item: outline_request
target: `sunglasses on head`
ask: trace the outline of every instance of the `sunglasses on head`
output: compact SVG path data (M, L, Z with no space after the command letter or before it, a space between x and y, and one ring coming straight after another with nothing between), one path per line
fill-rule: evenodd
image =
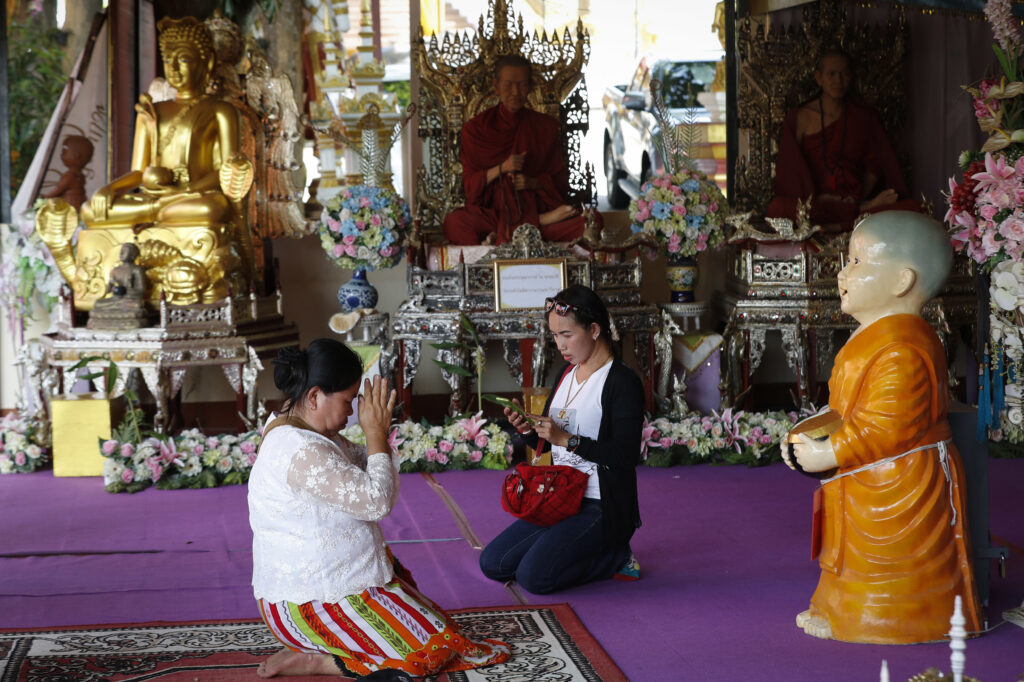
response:
M554 298L548 297L545 301L546 312L551 312L552 310L558 315L563 317L569 314L570 311L575 311L580 314L583 310L578 306Z

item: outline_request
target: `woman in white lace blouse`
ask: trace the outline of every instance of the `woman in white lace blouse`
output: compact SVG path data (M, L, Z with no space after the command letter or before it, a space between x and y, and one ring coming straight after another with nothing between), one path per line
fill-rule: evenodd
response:
M275 361L274 382L287 398L281 415L270 415L249 481L248 501L253 532L253 586L263 619L285 648L260 665L258 675L372 675L375 680L401 680L478 667L508 660L509 646L491 639L480 642L467 639L437 605L418 592L410 574L395 559L387 547L377 521L389 514L398 496L399 458L388 445L388 431L396 395L380 377L365 382L364 394L358 404L358 418L366 437L366 448L351 443L337 432L346 425L360 388L362 362L344 343L331 339L317 339L304 351L282 349Z

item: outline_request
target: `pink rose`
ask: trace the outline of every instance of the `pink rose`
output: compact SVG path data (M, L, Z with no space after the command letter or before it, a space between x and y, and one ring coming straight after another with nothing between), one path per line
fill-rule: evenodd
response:
M337 233L341 231L341 222L332 217L329 217L327 223L328 221L328 229L332 232Z
M134 446L130 443L123 443L120 448L120 456L126 458L131 457L134 453Z
M110 455L117 451L119 447L118 441L114 440L107 440L101 445L101 450L104 455Z
M682 217L686 215L687 211L685 206L681 204L673 204L672 211L676 214Z
M344 250L347 255L352 257L356 257L358 253L357 247L353 244L346 245Z
M131 483L134 478L134 471L130 468L125 468L121 474L121 478L123 482L127 483Z
M202 455L204 451L204 447L200 444L196 444L193 448L193 453L197 455Z
M340 257L345 254L345 250L344 246L340 244L336 244L333 248L332 252L335 257Z
M445 465L450 461L446 454L440 452L437 457L437 462L442 465Z
M682 190L680 186L676 185L674 185L670 188L672 193L675 196L679 196L682 194Z
M425 455L426 459L431 462L436 461L439 453L437 449L432 447L426 450Z
M1009 240L1020 242L1024 240L1024 221L1018 215L1012 215L1004 221L999 227L999 233Z
M353 235L348 235L342 238L342 244L349 245L354 244L357 238Z
M991 204L986 204L981 206L979 210L979 214L986 220L992 220L999 211L1000 210Z
M469 458L470 461L475 463L480 461L482 459L483 455L481 451L474 451L470 453Z
M650 217L650 213L649 208L645 207L638 210L634 219L638 222L644 222Z
M382 222L382 221L379 215L375 214L373 215L372 215L370 219L370 223L374 226L380 226Z
M21 466L25 465L27 460L25 452L18 452L15 456L15 461L16 465Z
M668 437L663 437L658 440L660 447L665 448L670 448L673 443L672 438Z
M341 193L342 197L347 199L352 197L352 194L350 190L346 189L343 189Z
M761 436L758 439L761 445L767 445L771 443L771 437L767 434L765 434Z
M257 458L257 454L255 453L251 453L247 458L247 462L250 468L253 466Z
M474 443L477 447L482 448L486 447L489 441L489 437L487 433L481 432L474 438Z
M246 441L240 445L240 449L243 453L247 454L251 454L256 453L257 449L254 443L250 441Z
M717 202L713 201L711 201L709 205L709 212L717 212L718 210L718 206Z
M991 257L997 253L1003 245L1003 241L996 239L996 232L988 232L982 237L981 244L982 249L987 257Z
M437 448L443 453L447 453L452 451L454 445L451 441L447 440L441 440Z
M365 197L360 197L359 202L360 207L371 207L371 198L363 196Z

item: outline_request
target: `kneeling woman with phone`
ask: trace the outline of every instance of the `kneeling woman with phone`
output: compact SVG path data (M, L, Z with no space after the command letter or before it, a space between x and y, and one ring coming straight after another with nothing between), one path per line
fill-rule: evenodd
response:
M520 411L506 407L505 415L535 449L541 440L550 445L552 464L572 466L589 476L586 491L578 513L552 526L544 527L519 519L498 535L481 553L480 565L485 576L503 582L514 580L530 593L543 594L610 577L631 580L639 578L639 568L628 544L640 522L635 468L641 460L644 395L641 379L619 359L611 337L609 313L600 297L587 287L574 284L546 301L546 321L566 364L557 374L558 379L541 415L523 416Z

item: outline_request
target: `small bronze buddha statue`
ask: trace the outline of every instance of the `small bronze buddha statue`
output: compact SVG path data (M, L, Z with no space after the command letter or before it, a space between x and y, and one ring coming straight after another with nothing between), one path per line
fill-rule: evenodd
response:
M143 301L146 288L146 277L143 268L135 262L141 253L137 245L130 242L122 245L120 251L120 263L111 270L107 288L108 297L96 299L86 327L91 329L126 330L146 326L149 318Z

